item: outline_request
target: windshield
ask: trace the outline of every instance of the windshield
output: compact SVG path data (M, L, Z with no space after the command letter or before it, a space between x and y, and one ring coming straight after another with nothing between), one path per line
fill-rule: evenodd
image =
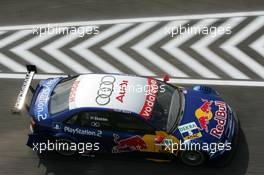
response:
M180 110L180 95L178 89L169 85L166 84L160 81L158 81L158 88L159 88L157 93L155 102L154 107L152 112L152 116L149 121L154 125L168 132L173 128L178 118L178 117Z
M68 109L69 107L69 96L73 83L76 79L71 77L72 78L67 78L62 80L55 88L50 98L50 114L55 114L63 111Z

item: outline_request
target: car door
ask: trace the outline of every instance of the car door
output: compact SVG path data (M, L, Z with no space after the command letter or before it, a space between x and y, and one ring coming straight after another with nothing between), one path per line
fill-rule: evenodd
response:
M168 150L166 145L171 145L172 143L177 142L177 139L173 136L165 132L166 131L157 130L147 123L146 121L136 114L128 113L114 112L110 113L113 124L113 133L114 145L111 152L116 153L128 152L134 154L135 152L140 153L143 153L138 155L143 155L156 158L165 159L172 156L171 151L171 146Z
M113 123L112 136L113 142L112 153L151 153L155 152L155 129L151 126L146 123L142 120L138 118L138 116L131 113L126 113L115 111L113 111L108 114L111 116L111 122Z
M70 135L76 139L79 142L87 143L88 142L95 143L99 143L99 148L98 152L108 152L111 147L108 142L107 138L108 138L109 133L107 133L107 130L111 130L112 125L109 121L107 113L108 112L96 110L85 110L87 111L83 111L76 113L70 117L65 121L64 120L63 132L66 134Z

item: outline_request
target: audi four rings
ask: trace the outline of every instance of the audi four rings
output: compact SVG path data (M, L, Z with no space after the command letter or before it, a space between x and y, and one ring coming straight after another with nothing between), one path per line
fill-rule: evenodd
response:
M32 81L37 70L36 66L32 65L28 65L25 79L13 110L14 113L20 113L25 110L29 115L31 120L30 124L31 132L28 138L27 145L32 148L37 144L49 141L57 141L71 143L90 142L99 143L100 149L88 153L91 154L115 154L122 155L126 154L137 155L149 158L174 160L178 159L185 164L193 166L201 165L207 162L221 161L220 163L227 161L231 157L236 144L239 130L239 123L237 118L230 105L225 102L218 92L209 87L203 86L195 86L191 88L179 87L168 83L169 78L165 75L163 80L159 80L152 77L145 77L129 75L115 74L87 74L72 76L51 78L41 81L33 88ZM210 147L207 149L181 149L175 146L182 144L186 146L201 143L211 145L215 143L224 145L217 149ZM73 155L78 153L76 151L67 150L57 152L64 155Z
M99 95L96 97L96 101L98 105L105 105L109 103L110 101L110 96L111 96L114 89L114 84L115 80L116 80L114 76L107 75L107 76L102 77L99 89L97 93Z

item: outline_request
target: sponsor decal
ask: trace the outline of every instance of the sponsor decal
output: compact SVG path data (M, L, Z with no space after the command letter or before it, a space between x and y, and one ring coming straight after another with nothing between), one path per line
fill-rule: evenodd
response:
M108 118L101 117L95 116L90 116L90 120L94 120L99 121L108 122Z
M122 103L123 103L123 100L125 96L127 90L128 82L127 80L123 80L119 85L119 95L115 98Z
M181 133L188 132L189 132L197 128L198 128L195 122L190 122L192 123L188 123L180 126L178 128Z
M210 120L212 119L213 115L212 111L211 110L211 106L213 103L213 101L209 101L209 100L202 99L203 104L197 109L196 108L195 115L199 122L201 130L205 130L208 134L208 125Z
M32 79L34 75L34 72L27 72L27 73L22 86L18 96L17 99L15 106L15 108L20 109L23 107L23 104L22 104L24 100L26 97L27 89L30 85Z
M90 123L92 127L100 127L101 125L99 122L93 121Z
M53 129L60 130L61 128L61 123L54 122L53 124L52 122L52 127Z
M138 150L147 149L147 146L145 142L142 137L137 135L127 138L123 139L119 139L119 135L113 133L114 141L117 145L113 147L112 152L115 153L127 152L134 151Z
M69 97L69 101L70 103L75 101L75 100L77 89L79 85L80 81L79 80L75 80L72 86L71 91Z
M165 146L169 144L172 144L173 142L173 140L172 139L168 139L164 138L161 143L157 142L156 141L155 145L160 146Z
M180 126L178 128L181 134L185 141L190 140L196 139L202 137L202 136L201 132L200 132L198 127L195 122L190 122L192 123L188 123Z
M114 90L114 83L116 80L117 79L113 76L109 75L105 76L103 76L101 80L101 82L99 86L99 90L97 92L96 103L99 105L106 105L110 102L110 98L112 94L112 93Z
M66 126L64 128L64 132L70 133L75 135L76 134L85 135L89 136L102 137L102 132L101 130L93 131L86 129L77 128L73 128Z
M219 139L220 139L224 131L226 123L227 116L227 112L226 112L227 110L226 103L225 103L221 101L215 101L215 105L218 106L218 110L215 113L214 120L218 121L217 122L217 123L216 127L211 129L210 134L215 137Z
M165 153L164 152L170 153L169 152L167 148L168 147L174 143L173 140L174 139L166 139L166 138L160 143L155 143L156 146L160 147L160 149L157 149L157 152L161 153L161 152Z
M146 100L142 109L140 113L141 116L146 119L150 119L151 117L152 111L154 107L156 96L156 95L158 91L158 85L157 80L150 78L148 80L148 89L146 95Z
M202 137L202 136L201 132L196 133L185 137L184 136L184 140L191 140L196 139Z
M50 79L46 80L44 84L42 85L43 87L39 93L37 99L36 98L35 108L34 112L37 117L38 121L44 120L47 119L48 115L48 103L50 95L51 94L53 89L60 80L60 78L53 78L55 79Z

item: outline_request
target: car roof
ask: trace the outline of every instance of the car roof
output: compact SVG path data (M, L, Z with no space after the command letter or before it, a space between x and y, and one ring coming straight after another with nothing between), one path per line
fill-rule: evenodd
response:
M157 80L149 77L141 77L128 75L116 74L86 74L84 75L79 75L73 83L69 97L69 109L71 110L79 108L100 108L127 111L139 114L144 116L150 114L153 108L155 99L156 93L153 89L154 85L157 85Z

